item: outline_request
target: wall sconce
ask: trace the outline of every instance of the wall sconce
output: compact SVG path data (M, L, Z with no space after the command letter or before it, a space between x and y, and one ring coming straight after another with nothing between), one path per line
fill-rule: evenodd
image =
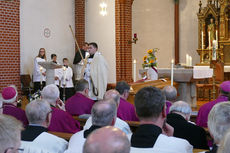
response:
M137 33L134 33L134 36L131 42L131 40L128 41L129 44L135 43L135 45L137 40L138 42Z
M105 2L101 2L103 3L100 3L100 13L102 16L106 16L107 14L107 4Z

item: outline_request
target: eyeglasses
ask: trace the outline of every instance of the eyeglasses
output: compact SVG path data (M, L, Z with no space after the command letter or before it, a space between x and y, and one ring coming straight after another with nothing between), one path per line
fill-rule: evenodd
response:
M5 153L9 150L14 150L15 152L14 153L18 152L19 151L23 152L25 150L20 148L15 149L14 147L10 147L8 148L3 152Z

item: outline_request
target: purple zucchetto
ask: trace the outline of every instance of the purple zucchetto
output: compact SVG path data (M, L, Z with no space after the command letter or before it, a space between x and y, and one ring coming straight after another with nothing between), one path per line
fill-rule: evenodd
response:
M17 92L15 88L10 86L5 88L4 88L2 92L2 98L3 102L8 103L12 103L16 101L17 96Z
M224 81L220 86L221 90L225 92L229 92L230 94L230 81Z

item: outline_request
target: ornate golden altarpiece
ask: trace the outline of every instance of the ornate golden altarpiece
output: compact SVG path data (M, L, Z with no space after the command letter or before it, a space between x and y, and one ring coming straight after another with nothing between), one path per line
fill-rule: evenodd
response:
M215 40L217 40L217 47L216 51L217 55L217 59L218 59L224 63L224 65L230 65L230 0L207 0L207 5L206 7L202 7L202 5L201 0L199 6L200 6L199 11L197 14L198 18L198 47L197 51L200 56L200 64L198 65L210 65L210 63L212 56L212 46L209 45L210 41L209 25L213 22L215 31L214 36ZM203 35L203 40L202 38Z

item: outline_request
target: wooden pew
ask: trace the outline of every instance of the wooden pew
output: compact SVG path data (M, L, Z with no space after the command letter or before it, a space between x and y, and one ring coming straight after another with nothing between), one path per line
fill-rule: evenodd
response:
M130 127L131 131L134 133L140 124L140 122L136 121L126 121L124 122L128 122L127 123Z
M72 116L74 119L80 122L81 129L83 129L84 126L87 120L85 119L80 118L77 116Z
M193 153L205 152L209 150L197 149L193 149Z
M71 137L73 134L72 133L68 133L58 132L48 131L48 133L55 135L68 141L69 141Z

